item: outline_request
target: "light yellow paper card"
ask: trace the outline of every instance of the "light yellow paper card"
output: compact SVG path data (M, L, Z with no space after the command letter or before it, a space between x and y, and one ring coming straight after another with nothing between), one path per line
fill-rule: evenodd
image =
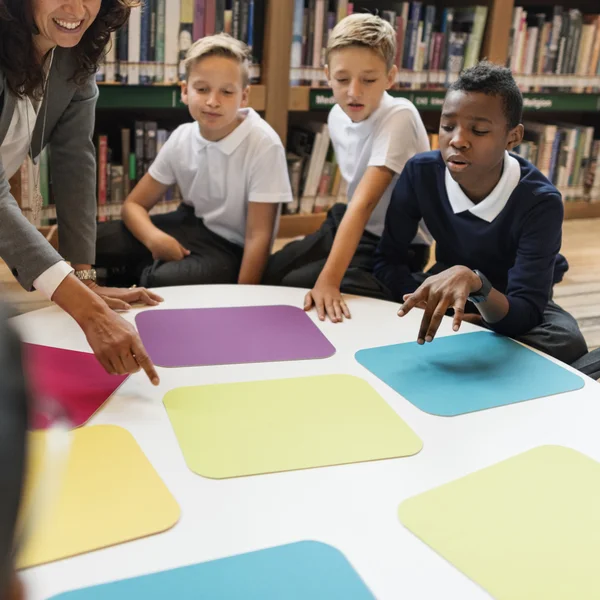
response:
M162 532L174 526L179 519L180 508L130 433L118 426L100 425L73 430L72 443L58 497L27 540L17 562L18 568L30 567ZM29 498L33 496L36 483L39 479L47 431L30 433L29 461L24 500L25 508Z
M401 457L417 454L422 447L422 442L408 426L367 382L356 377L344 375L323 376L180 388L170 391L163 400L189 469L206 477L218 479Z
M504 600L597 600L600 595L600 463L574 450L558 446L542 446L407 500L400 505L399 516L402 523L428 545L496 598Z

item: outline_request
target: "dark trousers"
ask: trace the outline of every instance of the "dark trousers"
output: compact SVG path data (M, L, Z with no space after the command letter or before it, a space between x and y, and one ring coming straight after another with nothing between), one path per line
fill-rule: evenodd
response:
M106 272L106 285L125 287L135 284L147 287L156 287L201 284L215 284L236 283L238 276L244 249L219 236L207 228L201 219L196 217L192 207L181 204L175 212L151 217L153 224L162 231L172 236L192 253L179 261L162 261L154 260L149 250L133 236L120 220L98 224L96 268Z
M346 204L336 204L329 211L325 221L318 231L299 240L291 242L270 257L263 279L263 284L305 288L313 288L323 268L331 251L336 233L346 210ZM373 276L374 256L380 237L365 231L362 236L357 249L342 281L341 288L342 293L354 294L381 299L391 300L391 294L387 288ZM412 245L411 250L411 270L422 271L428 261L430 248L425 245Z
M574 363L583 357L588 352L587 345L576 321L570 314L553 301L550 297L543 314L542 322L525 334L516 338L520 342L537 349L564 362L577 368ZM447 267L440 263L435 263L428 272L419 274L414 277L422 282L430 276L443 272ZM478 312L472 303L467 302L464 312L478 314Z
M600 381L600 348L597 348L589 352L571 364L572 366L593 379Z

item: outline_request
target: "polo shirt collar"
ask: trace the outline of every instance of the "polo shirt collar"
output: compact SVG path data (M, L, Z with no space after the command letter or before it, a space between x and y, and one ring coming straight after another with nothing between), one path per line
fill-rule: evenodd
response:
M245 116L244 120L228 135L222 139L216 142L207 140L201 135L199 125L197 129L197 138L200 149L210 146L220 150L224 155L231 155L237 149L250 133L255 123L255 119L261 117L251 108L240 109L239 113Z
M448 169L445 170L445 185L449 201L454 214L458 214L467 211L489 223L493 222L504 208L514 190L520 182L521 172L520 165L515 158L505 151L503 170L501 179L489 195L480 202L476 204L469 199L460 186L452 177Z

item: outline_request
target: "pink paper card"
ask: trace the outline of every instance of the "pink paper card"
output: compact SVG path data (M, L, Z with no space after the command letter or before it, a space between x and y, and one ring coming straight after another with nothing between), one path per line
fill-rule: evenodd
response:
M51 425L50 417L44 409L45 404L49 401L60 406L65 416L73 427L78 427L86 423L121 385L129 375L109 375L93 354L25 343L23 347L23 364L26 377L34 401L30 426L34 429L45 429Z

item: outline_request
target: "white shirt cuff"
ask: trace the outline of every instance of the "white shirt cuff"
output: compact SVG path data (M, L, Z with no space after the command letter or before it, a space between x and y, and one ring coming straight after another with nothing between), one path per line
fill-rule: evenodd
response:
M55 291L67 276L75 270L64 261L60 261L53 265L41 274L38 278L34 280L33 285L37 290L41 292L49 299L51 299Z

